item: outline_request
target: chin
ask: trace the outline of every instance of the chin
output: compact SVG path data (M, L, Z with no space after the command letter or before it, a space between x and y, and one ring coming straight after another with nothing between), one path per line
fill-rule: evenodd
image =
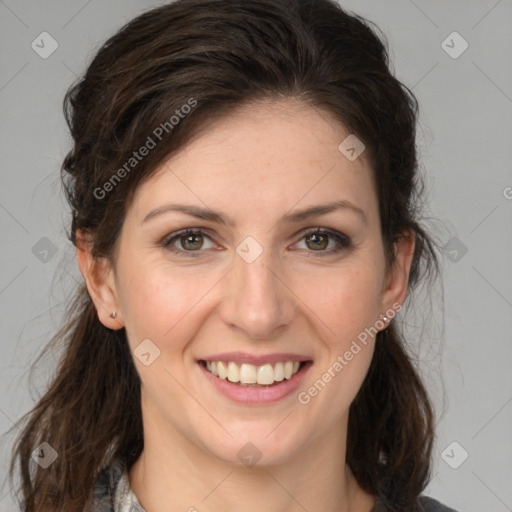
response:
M277 433L275 421L272 427L264 430L260 427L252 429L246 426L238 434L228 429L233 434L232 438L226 435L222 440L207 440L206 447L212 454L230 464L243 465L247 467L260 466L274 466L285 462L294 457L304 440L299 440L300 436L290 435L290 432L283 428L281 432Z

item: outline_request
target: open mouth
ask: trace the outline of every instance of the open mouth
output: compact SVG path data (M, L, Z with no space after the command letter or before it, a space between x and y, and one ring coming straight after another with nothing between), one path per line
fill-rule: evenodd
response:
M279 385L281 383L289 380L304 369L304 367L312 361L284 361L273 364L268 363L259 366L246 363L241 363L221 361L212 361L200 360L199 363L211 374L222 380L226 380L241 387L262 388L266 388Z

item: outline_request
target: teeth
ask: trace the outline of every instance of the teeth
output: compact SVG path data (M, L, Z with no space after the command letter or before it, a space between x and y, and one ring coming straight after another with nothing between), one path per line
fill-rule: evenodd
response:
M264 365L259 367L257 373L257 383L261 385L269 385L274 383L274 371L273 367L269 364Z
M286 379L292 378L291 377L293 373L293 362L292 362L289 361L284 364L284 375Z
M233 362L229 362L228 364L227 373L227 377L229 381L234 383L239 382L240 378L239 377L239 372L240 374L239 368L237 364Z
M259 382L257 371L254 365L247 364L243 363L240 368L239 379L241 383L251 384ZM235 363L230 363L233 364Z
M298 372L300 364L298 361L293 361L278 362L273 366L268 363L261 366L256 366L251 364L243 363L239 366L236 362L206 361L206 369L216 376L224 380L228 380L233 383L239 383L242 385L247 385L254 384L267 386L290 378Z
M227 368L224 364L224 363L219 361L218 363L217 361L217 367L219 379L220 378L224 380L227 378Z
M275 381L280 382L284 380L284 365L281 361L275 365L274 370L274 379Z

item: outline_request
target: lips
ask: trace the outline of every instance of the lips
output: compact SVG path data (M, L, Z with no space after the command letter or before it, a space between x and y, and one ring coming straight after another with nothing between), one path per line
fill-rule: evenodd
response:
M301 355L288 353L271 354L259 356L243 353L224 353L206 357L197 361L208 382L212 384L216 390L236 402L249 403L257 403L274 402L283 398L293 392L300 384L305 373L313 363L310 357Z
M204 359L202 363L209 372L220 379L225 380L242 385L271 385L284 380L288 380L299 371L302 365L310 359L306 356L289 353L277 353L265 355L255 355L237 352L233 352L214 355Z

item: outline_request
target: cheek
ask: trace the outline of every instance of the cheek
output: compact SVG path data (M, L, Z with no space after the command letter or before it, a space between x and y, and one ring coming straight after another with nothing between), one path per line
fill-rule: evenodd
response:
M324 349L319 352L319 357L305 383L298 392L297 399L306 414L314 424L314 429L320 437L327 434L340 419L346 415L365 378L373 356L375 331L371 330L379 316L379 282L377 274L365 269L357 270L352 266L349 272L339 272L321 286L315 288L310 304L315 304L314 312L321 330Z
M201 302L218 279L214 279L215 276L200 276L191 269L180 269L172 268L166 263L147 260L133 266L144 270L130 273L129 265L125 265L124 274L120 271L120 290L119 299L126 326L126 332L133 348L144 339L149 338L162 348L172 346L175 352L181 349L180 340L190 339L193 335L193 330L201 325L196 316L201 314ZM195 323L191 320L196 318Z
M302 295L309 291L307 303L317 319L318 330L323 341L324 349L313 368L310 376L298 395L298 402L314 417L322 417L325 425L317 425L318 429L323 432L326 425L332 425L347 411L363 382L372 359L376 331L372 328L379 317L379 296L381 289L380 267L368 261L358 264L352 263L329 273L327 279L309 278L302 289Z
M380 294L380 281L379 269L372 265L350 265L330 270L322 275L318 274L302 279L298 294L317 319L319 324L323 324L322 330L327 333L326 340L330 340L331 347L341 350L355 337L366 328L374 325L379 316Z

